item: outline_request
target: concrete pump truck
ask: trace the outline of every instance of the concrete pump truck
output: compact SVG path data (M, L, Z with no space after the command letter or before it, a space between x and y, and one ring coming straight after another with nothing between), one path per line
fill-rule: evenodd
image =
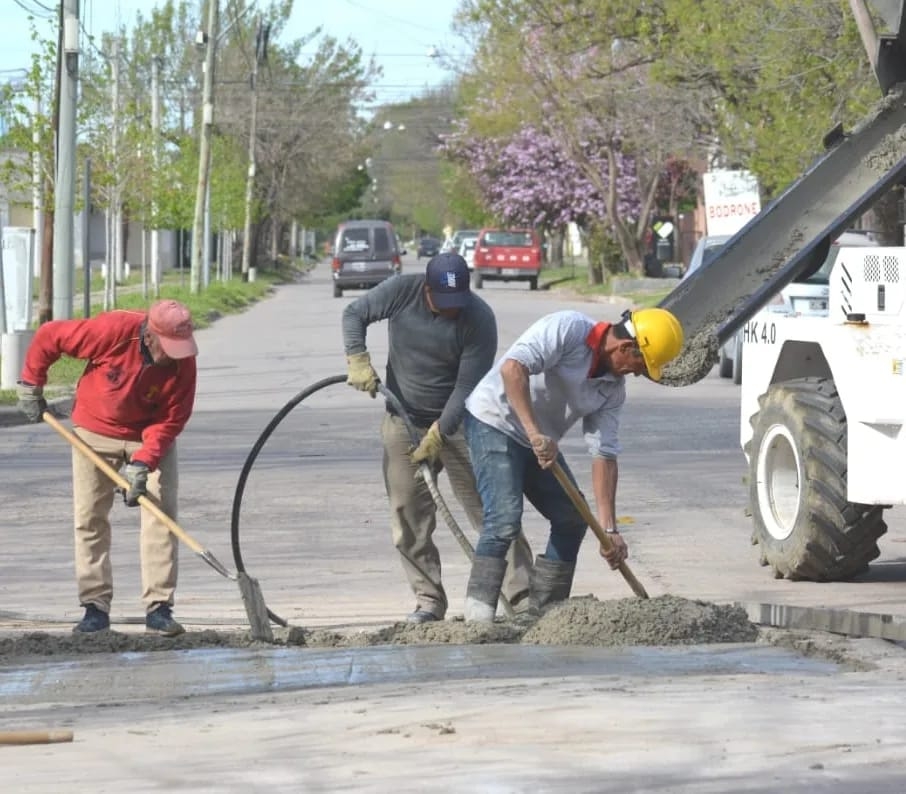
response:
M876 36L863 0L851 0L883 97L871 115L848 133L838 127L825 138L825 153L795 182L724 245L719 254L661 301L682 323L687 342L678 360L665 371L665 380L678 386L694 382L705 376L716 361L718 347L744 327L745 359L741 396L741 441L748 463L748 479L754 543L759 546L760 560L779 578L825 581L845 580L863 572L879 554L878 542L887 530L883 511L906 500L906 248L840 248L827 276L827 308L805 315L779 314L766 307L772 297L789 282L817 273L835 240L888 191L906 182L906 22L903 1L874 3L876 13L893 33Z

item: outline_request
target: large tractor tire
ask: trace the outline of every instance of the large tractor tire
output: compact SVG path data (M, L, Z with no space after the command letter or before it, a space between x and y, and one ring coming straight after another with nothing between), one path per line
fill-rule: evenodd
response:
M750 461L749 482L751 507L754 525L752 542L760 546L760 564L772 566L776 578L822 582L849 579L867 570L869 563L880 554L877 541L887 530L881 506L850 503L846 498L847 454L846 417L833 381L821 378L805 378L774 385L759 399L760 409L751 419L753 437L747 448Z

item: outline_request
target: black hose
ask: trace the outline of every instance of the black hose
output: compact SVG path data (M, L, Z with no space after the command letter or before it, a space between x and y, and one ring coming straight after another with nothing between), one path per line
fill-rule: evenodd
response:
M245 569L241 554L239 539L239 517L242 498L246 482L254 462L265 443L282 420L302 401L316 392L326 387L346 381L346 374L332 376L318 381L300 392L288 402L284 406L273 418L266 427L252 448L245 462L241 471L234 496L231 519L231 542L235 564L238 572L244 573ZM267 613L269 618L275 623L284 627L288 626L288 622L274 613L268 608Z
M301 402L313 394L329 386L346 382L346 374L324 378L303 390L285 404L267 425L252 448L242 468L234 495L231 518L231 544L237 572L246 573L239 543L239 517L244 489L252 467L259 453L280 422ZM436 504L467 556L471 560L473 549L447 508L433 478L433 474L425 464L422 468L425 482ZM378 389L404 423L414 446L419 440L418 432L398 398L380 383ZM283 627L288 626L288 622L267 608L267 615L271 621ZM508 601L501 595L506 613L512 617L512 609ZM410 563L418 568L414 560L409 559ZM427 579L427 573L422 573Z

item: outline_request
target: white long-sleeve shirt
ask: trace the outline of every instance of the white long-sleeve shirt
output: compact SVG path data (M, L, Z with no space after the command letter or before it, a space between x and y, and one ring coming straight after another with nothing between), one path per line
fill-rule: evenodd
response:
M523 446L531 446L524 429L508 403L501 374L501 366L508 358L520 363L528 369L531 405L541 432L558 441L580 418L588 451L594 457L616 458L621 450L618 439L619 416L626 394L624 376L608 373L595 378L589 375L596 353L589 344L589 334L601 323L577 311L561 311L542 317L525 331L481 380L466 400L466 410L476 418L506 434Z

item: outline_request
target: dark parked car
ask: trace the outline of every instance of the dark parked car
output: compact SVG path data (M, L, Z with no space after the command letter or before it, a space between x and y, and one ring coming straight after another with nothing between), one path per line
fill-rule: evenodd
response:
M418 245L417 256L419 259L423 257L431 258L440 252L441 244L439 239L427 236L421 238Z
M388 221L376 220L359 220L340 223L336 234L332 261L333 297L341 297L344 289L368 289L401 272L401 253L393 226Z

